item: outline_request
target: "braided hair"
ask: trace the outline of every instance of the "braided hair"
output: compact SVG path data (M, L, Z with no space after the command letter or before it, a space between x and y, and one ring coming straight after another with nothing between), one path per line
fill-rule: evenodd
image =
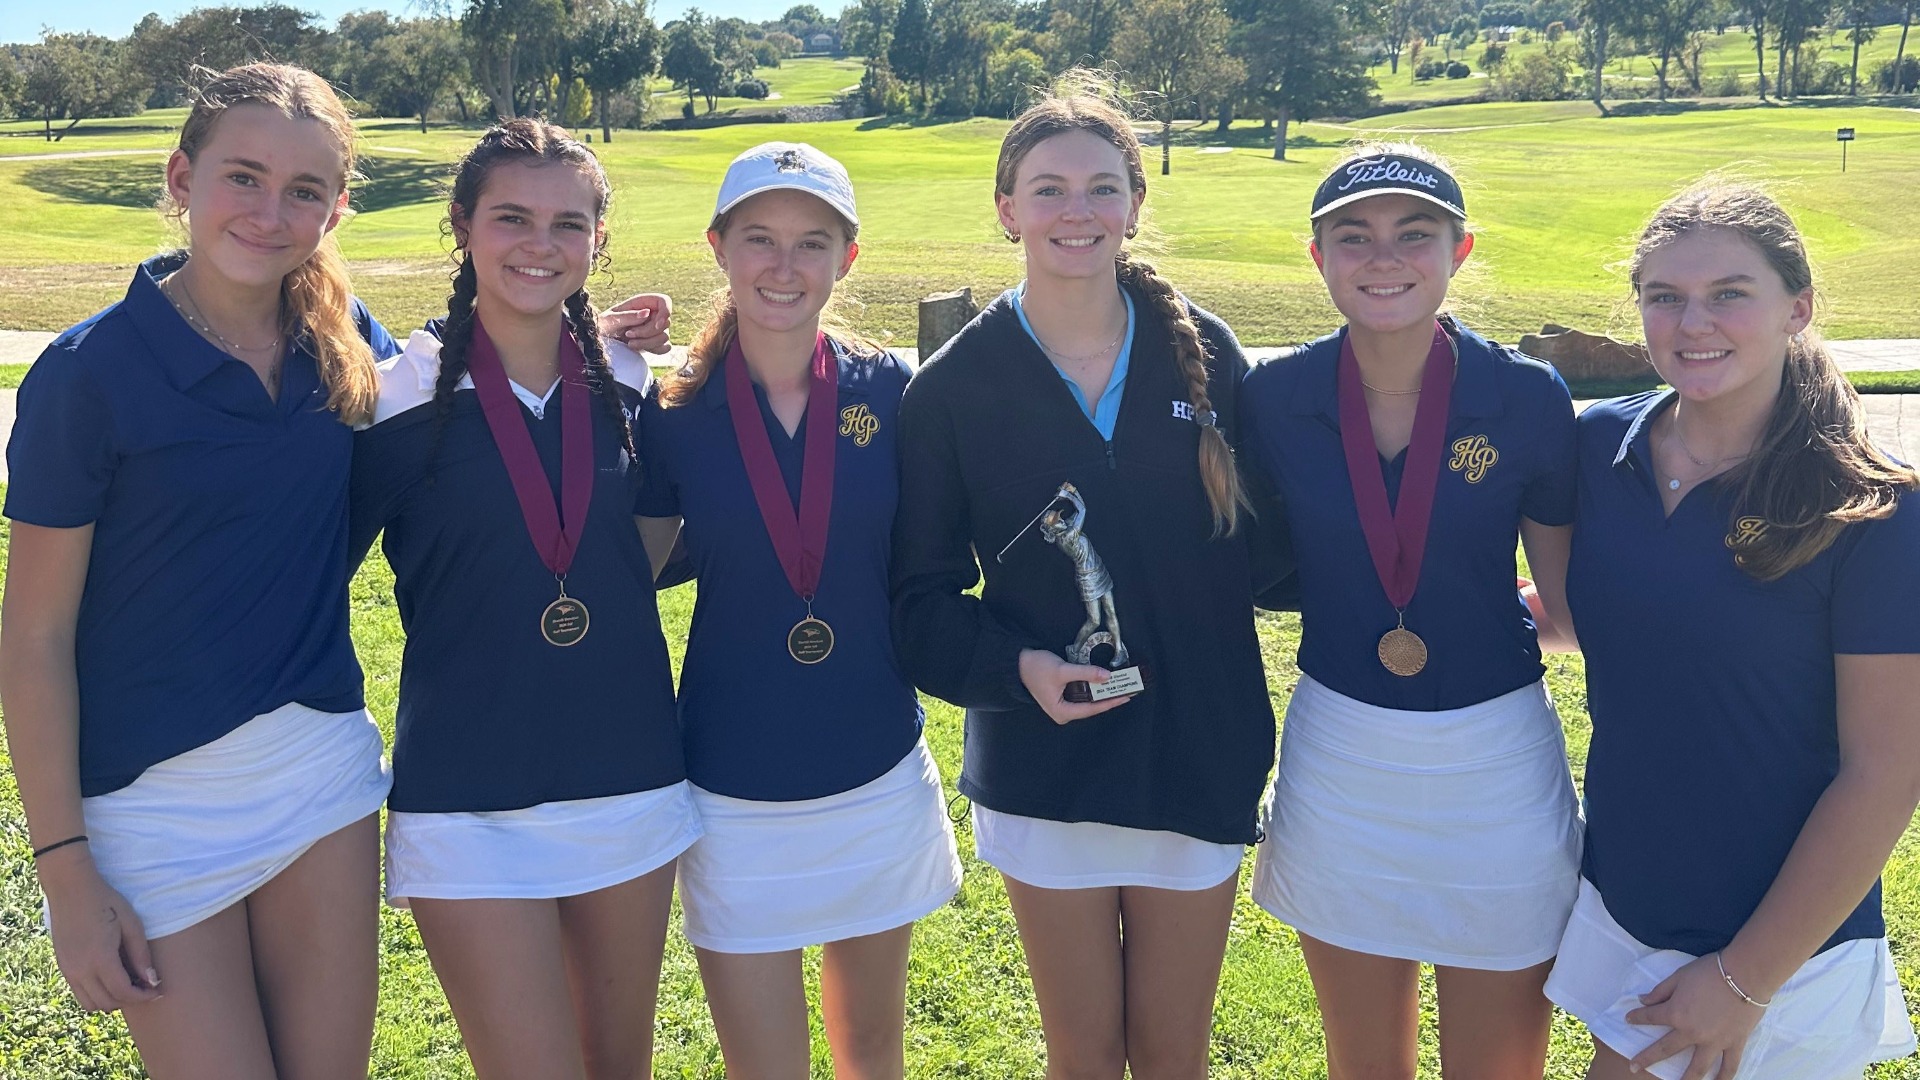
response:
M1200 431L1198 465L1212 513L1215 536L1230 535L1237 526L1240 509L1250 506L1236 469L1232 451L1216 423L1208 391L1209 357L1185 299L1148 263L1138 260L1124 246L1114 260L1119 283L1138 291L1173 332L1176 357ZM1114 146L1123 156L1132 190L1144 193L1148 185L1140 145L1110 80L1098 72L1076 68L1062 75L1053 90L1020 115L1004 137L996 169L996 190L1000 195L1012 196L1021 160L1035 147L1055 135L1084 130Z
M463 241L466 225L493 167L504 163L563 164L578 170L589 182L595 192L595 221L603 219L612 195L606 172L592 152L557 126L540 119L518 118L491 127L457 164L442 232L453 234L459 247L441 340L440 365L434 393L435 431L429 456L430 476L445 426L451 415L455 390L469 369L469 351L477 321L474 308L478 278ZM631 461L639 461L633 433L596 324L597 314L585 286L566 299L564 324L583 354L587 384L614 422ZM595 268L604 268L607 257L603 244L594 253Z

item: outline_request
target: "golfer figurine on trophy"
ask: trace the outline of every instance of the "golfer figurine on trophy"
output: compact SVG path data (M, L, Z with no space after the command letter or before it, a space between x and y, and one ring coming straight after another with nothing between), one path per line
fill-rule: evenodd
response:
M1076 585L1086 609L1086 619L1064 657L1075 664L1093 664L1093 652L1100 645L1110 646L1113 654L1104 664L1112 672L1107 682L1097 685L1086 682L1069 683L1063 695L1068 701L1087 703L1134 695L1146 688L1140 664L1130 664L1130 654L1124 643L1114 598L1112 576L1083 530L1087 512L1086 502L1073 484L1064 482L1048 505L1028 527L1037 524L1043 537L1062 551L1073 563Z

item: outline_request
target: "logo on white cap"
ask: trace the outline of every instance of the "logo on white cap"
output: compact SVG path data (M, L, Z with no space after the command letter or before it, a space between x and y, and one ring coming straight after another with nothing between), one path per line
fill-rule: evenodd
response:
M851 181L842 165L816 148L803 143L772 142L759 145L740 154L730 165L722 181L714 212L714 222L750 197L768 190L797 190L816 196L855 227L859 224Z
M779 152L775 157L776 170L782 172L806 172L806 166L799 152L793 149L787 149Z

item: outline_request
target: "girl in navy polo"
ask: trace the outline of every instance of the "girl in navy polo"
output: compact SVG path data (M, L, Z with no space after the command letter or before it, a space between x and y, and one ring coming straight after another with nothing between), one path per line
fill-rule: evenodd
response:
M736 157L723 179L707 240L729 282L681 368L647 397L641 423L647 478L638 512L657 569L682 537L699 586L679 689L688 771L706 832L680 861L680 899L729 1073L753 1077L808 1076L810 1041L801 949L822 942L821 1009L836 1068L845 1076L902 1076L907 962L913 924L956 894L961 874L935 763L921 736L924 715L895 658L889 631L887 571L898 484L895 456L898 403L910 372L897 358L853 337L822 332L822 312L857 255L858 220L850 180L838 161L805 144L768 143Z
M1026 280L994 301L915 376L901 408L902 502L894 543L896 631L909 672L923 689L967 708L963 792L971 799L978 855L1001 871L1016 916L1045 1030L1050 1076L1204 1076L1214 1000L1244 847L1256 839L1255 807L1272 759L1273 729L1249 599L1248 517L1225 435L1245 362L1231 332L1128 252L1147 186L1138 143L1125 115L1091 85L1048 98L1018 118L1002 142L995 198L1005 234L1024 248ZM1087 702L1117 682L1138 692Z
M520 118L490 129L457 165L447 222L460 253L442 339L416 332L401 355L382 365L378 413L355 444L353 551L363 553L380 530L408 643L402 667L387 835L387 895L413 914L479 1077L650 1073L654 1011L676 858L701 832L688 790L650 567L633 515L639 475L632 419L649 380L645 363L621 346L603 346L584 281L603 249L609 181L591 152L552 124Z
M1882 919L1878 875L1914 813L1920 773L1920 505L1911 494L1920 477L1867 442L1859 399L1809 326L1815 296L1802 236L1779 204L1754 187L1706 183L1662 205L1642 233L1629 267L1653 366L1672 388L1592 405L1579 420L1580 498L1566 587L1587 669L1593 735L1586 776L1587 832L1580 894L1546 993L1589 1026L1596 1043L1590 1078L1622 1078L1632 1069L1668 1080L1837 1080L1916 1048Z
M355 138L352 120L325 81L299 68L261 64L227 70L200 87L165 172L171 215L184 223L188 249L142 263L124 300L62 334L33 365L20 390L5 511L12 522L0 670L6 727L59 966L83 1008L122 1011L150 1075L161 1080L237 1074L343 1076L366 1071L376 996L377 839L374 816L388 788L380 735L366 711L347 622L347 495L352 425L373 412L376 359L394 344L352 296L331 232L346 212Z
M1575 494L1573 414L1567 389L1553 370L1439 316L1452 278L1473 249L1459 186L1442 160L1417 146L1362 146L1333 168L1314 196L1312 255L1346 327L1250 372L1240 396L1248 467L1283 496L1300 577L1301 679L1289 702L1267 829L1251 893L1258 904L1297 930L1319 1000L1332 1075L1413 1076L1416 1066L1419 963L1436 965L1442 1055L1450 1076L1538 1078L1545 1064L1551 1008L1540 993L1576 892L1580 824L1559 720L1545 690L1535 624L1515 587L1516 534L1544 579L1564 560Z

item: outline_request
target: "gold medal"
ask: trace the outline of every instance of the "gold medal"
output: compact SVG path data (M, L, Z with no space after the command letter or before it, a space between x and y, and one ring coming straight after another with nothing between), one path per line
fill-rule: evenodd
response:
M817 664L829 656L834 646L834 636L830 627L823 621L810 614L791 629L788 636L788 649L793 658L800 663L807 665Z
M1408 677L1418 674L1426 665L1428 657L1427 647L1422 639L1415 633L1400 626L1388 632L1378 641L1377 651L1379 660L1388 671L1398 676Z
M590 619L586 606L577 599L568 596L563 592L559 597L548 605L541 616L540 625L541 634L549 644L559 647L572 646L584 638L588 632Z

